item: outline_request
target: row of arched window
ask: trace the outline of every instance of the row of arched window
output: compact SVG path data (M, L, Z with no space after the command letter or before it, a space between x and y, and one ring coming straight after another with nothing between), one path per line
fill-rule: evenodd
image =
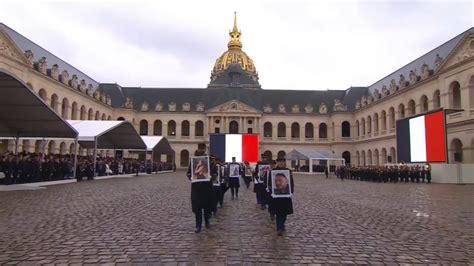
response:
M181 136L188 136L192 133L196 136L204 136L204 125L203 121L199 120L195 122L194 128L194 132L191 132L190 128L190 123L187 119L181 122ZM177 123L173 120L167 121L167 136L176 136L177 132ZM162 136L163 134L163 122L160 120L155 120L153 124L153 135ZM139 131L140 135L148 135L148 120L140 120Z
M305 139L314 139L314 127L313 123L309 122L305 124L304 135ZM328 127L326 123L320 123L318 127L318 135L320 139L324 139L328 138ZM351 128L349 121L345 121L341 123L341 137L350 137L351 132L350 126ZM279 122L277 125L277 138L286 138L286 126L285 122ZM273 138L273 124L270 122L264 122L264 137L269 138ZM291 124L291 138L300 138L300 124L296 122Z
M359 166L378 165L382 165L386 163L395 163L397 162L396 157L396 149L392 146L388 152L386 148L382 148L380 153L378 149L372 149L374 150L369 149L366 151L364 150L360 151L356 151L356 153L355 157L356 161L355 164Z
M80 120L111 120L112 118L111 116L104 113L101 114L99 111L95 111L91 108L87 109L84 105L79 106L77 102L73 102L70 106L68 98L63 98L61 102L61 110L59 110L59 106L60 102L57 94L53 94L48 102L48 98L46 90L40 89L38 93L39 95L45 103L49 103L50 107L58 113L63 119Z

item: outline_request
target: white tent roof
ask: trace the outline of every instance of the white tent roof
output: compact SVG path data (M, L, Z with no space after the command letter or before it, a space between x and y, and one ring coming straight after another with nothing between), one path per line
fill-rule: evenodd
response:
M168 141L165 137L161 136L141 136L141 137L147 148L147 151L151 151L153 150L156 152L164 154L168 154L173 152L173 150L170 145Z
M38 96L21 81L13 75L0 69L0 137L33 137L56 138L76 138L77 132L66 122Z
M94 148L94 143L97 139L97 149L140 149L144 150L146 148L145 144L131 123L124 121L104 121L82 120L67 120L68 123L79 133L78 140L81 145L86 148Z
M286 153L285 159L290 160L300 160L319 159L343 159L334 155L331 151L314 149L302 148L297 148L299 149L294 149L287 154Z

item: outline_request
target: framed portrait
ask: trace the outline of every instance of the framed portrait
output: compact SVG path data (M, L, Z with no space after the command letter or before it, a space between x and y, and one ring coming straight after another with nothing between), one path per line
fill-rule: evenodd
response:
M240 176L240 165L238 164L230 164L229 167L229 177L234 178L239 178Z
M265 182L265 178L267 174L270 170L270 165L268 164L258 165L258 181L259 183L263 183Z
M245 176L251 177L252 175L252 168L249 166L245 166Z
M210 171L209 156L200 156L196 157L191 157L191 181L194 182L199 182L210 181L211 177L210 175Z
M271 194L273 198L276 198L291 197L292 195L291 191L290 172L289 170L273 170L271 171L272 189Z

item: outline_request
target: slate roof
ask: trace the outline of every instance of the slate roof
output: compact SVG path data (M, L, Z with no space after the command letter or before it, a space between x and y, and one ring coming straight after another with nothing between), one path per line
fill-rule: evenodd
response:
M35 43L4 24L0 22L0 28L4 30L15 43L21 50L23 52L30 49L33 53L33 61L36 62L43 57L46 57L47 64L49 69L55 64L57 64L59 68L59 73L62 73L63 70L67 70L70 78L72 78L72 75L76 74L79 82L84 79L87 85L92 84L94 88L98 87L99 83L87 75L71 65L66 62Z
M401 74L404 75L407 80L409 80L409 75L410 71L416 69L417 76L421 76L421 71L422 65L426 63L429 67L430 71L431 70L435 69L435 65L436 53L444 60L449 56L464 37L471 33L474 33L474 26L458 35L441 45L430 51L399 69L393 72L380 80L369 86L370 93L373 93L375 89L381 90L382 86L386 84L387 88L388 88L392 79L395 79L397 85Z

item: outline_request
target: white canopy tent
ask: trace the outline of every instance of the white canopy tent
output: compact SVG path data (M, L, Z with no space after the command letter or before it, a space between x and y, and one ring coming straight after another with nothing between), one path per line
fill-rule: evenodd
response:
M146 145L147 155L150 151L151 153L151 167L153 172L153 168L154 156L157 154L169 154L174 155L174 151L171 147L168 141L165 137L161 136L140 136L145 144ZM145 155L145 165L147 160ZM174 156L172 156L173 160L172 164L173 162L174 164Z
M146 145L131 123L126 121L104 121L82 120L66 120L78 133L78 141L81 146L87 148L94 148L94 176L95 173L97 149L139 149L146 151Z
M12 74L0 69L0 137L4 138L15 137L15 153L18 153L18 146L19 138L57 138L76 139L78 132L67 123L32 90L25 84Z
M325 150L312 149L304 148L299 148L295 149L286 154L285 159L290 160L309 160L309 173L313 173L313 160L322 160L327 161L327 165L328 173L330 170L330 161L340 161L345 166L345 159L336 157L332 152Z

